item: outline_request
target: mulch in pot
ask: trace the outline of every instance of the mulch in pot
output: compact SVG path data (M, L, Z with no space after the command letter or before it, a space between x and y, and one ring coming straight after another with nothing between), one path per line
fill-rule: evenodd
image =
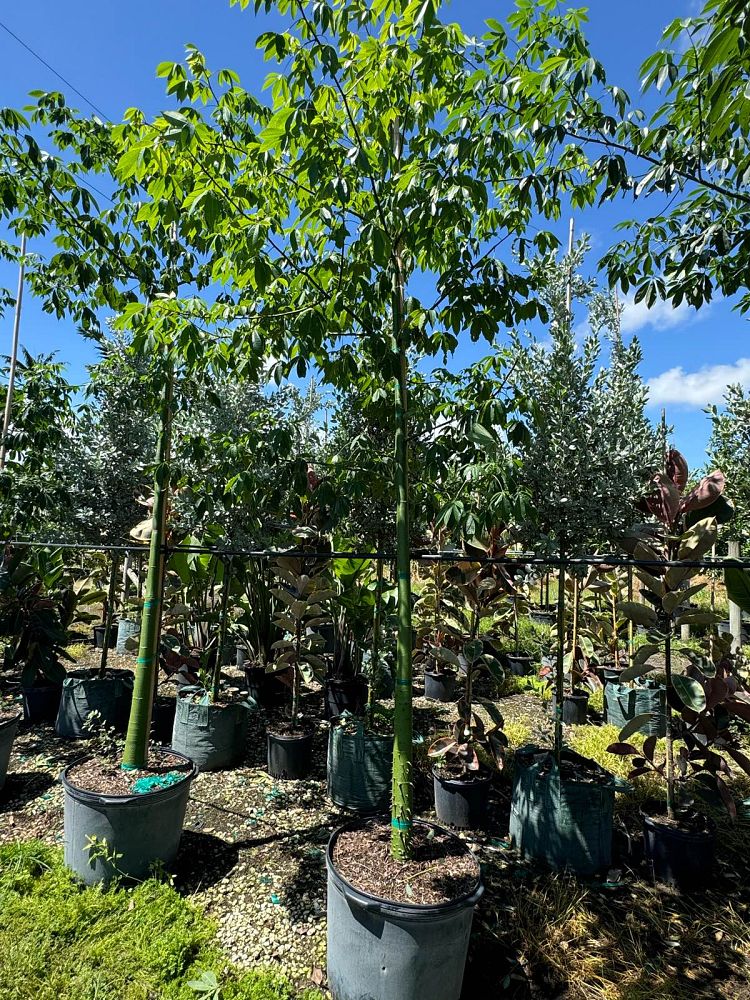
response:
M333 852L333 861L340 875L355 888L368 894L397 903L417 905L436 905L450 902L468 894L476 887L480 867L473 854L454 836L440 829L415 825L412 836L413 858L409 861L397 861L391 855L391 827L382 821L373 821L355 829L342 831L336 840Z
M71 784L82 790L99 794L115 796L119 795L126 796L134 793L134 786L139 779L165 776L169 774L182 773L187 777L191 772L192 766L181 756L168 753L152 754L148 767L141 769L125 770L120 766L120 762L111 758L94 757L74 765L69 769L67 777ZM157 783L153 790L158 791L162 787Z

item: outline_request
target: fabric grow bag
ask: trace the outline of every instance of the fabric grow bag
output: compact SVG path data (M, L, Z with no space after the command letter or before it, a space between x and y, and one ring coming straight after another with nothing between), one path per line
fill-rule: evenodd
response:
M245 749L249 720L250 704L246 702L235 702L225 706L196 703L188 697L177 697L171 748L191 759L201 771L215 770L229 767L242 758Z
M612 822L615 790L615 778L597 764L569 750L563 750L563 759L573 764L582 764L599 774L601 781L562 781L552 750L530 746L517 750L514 756L514 772L510 819L510 840L522 857L544 862L555 870L569 869L581 875L590 875L608 868L611 862Z
M464 896L443 904L429 906L390 902L355 888L339 874L333 861L333 848L339 835L346 826L334 832L329 842L326 857L328 877L327 898L327 970L329 987L334 1000L459 1000L474 909L483 893L483 885L479 876L475 888Z
M132 698L133 682L133 671L108 668L105 677L99 677L97 669L69 671L64 681L55 726L56 734L66 738L84 738L91 735L84 727L89 713L95 711L100 712L102 725L113 727L119 732L125 732Z
M349 732L340 726L332 725L329 734L327 765L328 795L336 805L363 814L382 811L388 807L391 790L393 737L365 732L362 722L356 722L356 732Z
M646 713L652 713L651 719L638 730L645 735L655 735L662 738L666 733L666 689L662 686L648 682L635 688L617 683L608 683L604 690L606 721L620 729L635 716Z

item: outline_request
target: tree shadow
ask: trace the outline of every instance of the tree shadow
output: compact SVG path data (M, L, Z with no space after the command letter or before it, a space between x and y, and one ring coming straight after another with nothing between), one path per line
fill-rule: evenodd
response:
M177 886L181 891L192 892L203 890L219 882L237 865L239 858L239 849L237 845L226 841L216 836L186 829L183 832L177 857L173 869Z
M55 784L55 777L48 772L36 771L28 771L24 772L12 772L8 773L5 786L0 793L0 811L16 811L21 810L31 802L49 791Z

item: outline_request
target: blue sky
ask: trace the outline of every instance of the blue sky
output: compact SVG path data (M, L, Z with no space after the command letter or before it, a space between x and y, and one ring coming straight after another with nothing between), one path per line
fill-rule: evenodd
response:
M163 97L163 81L156 79L155 68L160 61L181 59L185 42L194 43L206 53L210 67L237 69L247 88L260 90L267 67L253 45L256 34L275 25L272 19L230 7L227 0L128 0L126 5L91 0L39 0L26 4L3 5L0 20L114 121L130 106L139 106L151 115L170 105ZM656 419L663 404L675 429L675 441L693 466L701 465L711 426L702 409L708 402L720 403L724 387L733 380L750 386L750 353L746 321L733 311L730 302L719 301L697 313L686 308L675 311L661 303L651 311L626 305L623 322L624 333L638 336L644 351L643 377L650 381L652 397L651 415ZM626 6L607 0L590 0L589 36L610 77L636 97L638 88L637 69L643 58L656 47L662 27L673 18L695 12L696 0L629 0ZM92 346L80 338L71 326L48 317L27 295L21 330L21 343L33 353L56 351L69 366L68 377L75 382L85 380L85 365L96 358ZM21 107L31 89L62 89L72 102L85 109L81 100L12 37L0 27L0 104ZM577 233L589 232L592 244L591 265L615 238L615 223L634 214L629 202L581 214L575 218ZM452 0L444 15L461 22L466 30L480 34L485 17L503 20L512 9L511 0ZM483 354L482 346L467 344L460 347L453 365L465 365ZM0 322L0 354L9 351L12 317L9 312ZM15 272L0 262L0 286L15 288Z

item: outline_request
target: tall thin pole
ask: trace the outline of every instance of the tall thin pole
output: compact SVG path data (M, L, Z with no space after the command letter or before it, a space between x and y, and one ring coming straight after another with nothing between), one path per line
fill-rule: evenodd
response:
M572 280L573 268L572 257L574 238L574 219L571 217L569 224L568 257L568 277L566 285L566 310L568 319L568 323L572 325L571 309L572 307Z
M17 293L15 309L10 360L9 377L5 406L0 449L0 471L4 470L6 462L7 436L10 423L18 351L20 324L24 283L26 243L26 236L22 235L21 239L19 272Z

